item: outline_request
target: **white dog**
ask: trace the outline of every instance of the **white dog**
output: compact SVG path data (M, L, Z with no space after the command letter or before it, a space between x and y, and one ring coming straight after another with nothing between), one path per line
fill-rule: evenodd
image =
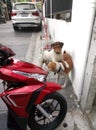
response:
M62 49L64 43L60 42L56 42L52 44L51 45L52 49L50 50L44 50L44 52L43 52L41 57L39 61L40 66L42 67L45 62L46 66L50 61L57 62L59 62L63 60Z

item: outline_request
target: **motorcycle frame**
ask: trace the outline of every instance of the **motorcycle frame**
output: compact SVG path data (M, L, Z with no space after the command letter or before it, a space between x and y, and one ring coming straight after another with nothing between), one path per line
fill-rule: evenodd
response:
M38 107L35 107L40 110L40 108L42 112L42 114L44 109L42 109L39 104L41 103L46 96L47 95L61 89L61 86L55 83L51 82L41 82L38 80L34 78L24 75L24 73L34 74L38 74L47 76L47 72L46 72L41 68L33 64L28 63L23 61L15 60L12 58L8 58L14 56L15 54L11 49L4 45L0 44L0 79L1 79L5 82L7 82L7 87L0 95L0 96L7 106L8 108L8 110L14 118L16 122L22 130L27 130L28 119L29 115L31 112L32 108L34 105ZM44 115L47 117L48 117L47 112L44 111ZM11 84L13 83L17 83L15 85ZM21 73L18 74L18 72L22 72ZM22 73L23 71L23 74L20 74Z

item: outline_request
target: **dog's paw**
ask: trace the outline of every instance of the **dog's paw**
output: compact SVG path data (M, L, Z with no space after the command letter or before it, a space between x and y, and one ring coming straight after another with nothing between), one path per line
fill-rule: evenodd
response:
M66 88L67 86L67 84L65 82L62 86L62 88Z
M66 68L69 68L69 64L65 61L64 61Z
M62 63L58 63L63 71L65 70L65 69Z

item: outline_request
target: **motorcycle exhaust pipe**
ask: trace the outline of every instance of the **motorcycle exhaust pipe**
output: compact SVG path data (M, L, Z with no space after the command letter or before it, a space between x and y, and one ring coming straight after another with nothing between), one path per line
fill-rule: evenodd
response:
M43 106L42 108L39 104L35 107L47 118L50 122L54 121L52 119L52 115L48 114L43 108Z

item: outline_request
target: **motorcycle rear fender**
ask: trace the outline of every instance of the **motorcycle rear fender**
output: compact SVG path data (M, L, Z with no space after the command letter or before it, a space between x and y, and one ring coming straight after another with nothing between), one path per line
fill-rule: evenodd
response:
M46 82L46 86L41 92L35 102L35 104L37 104L41 103L44 98L46 95L57 91L63 88L58 84L51 82Z

